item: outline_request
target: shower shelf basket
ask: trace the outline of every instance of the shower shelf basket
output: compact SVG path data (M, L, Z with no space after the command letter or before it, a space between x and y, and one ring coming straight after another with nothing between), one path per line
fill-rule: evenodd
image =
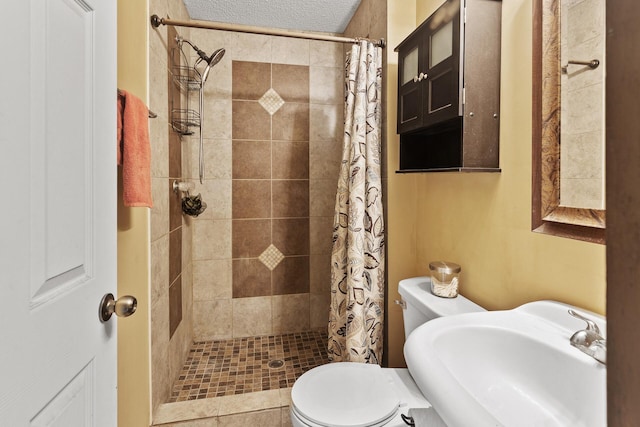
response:
M173 66L172 70L173 72L173 80L180 90L185 91L199 91L202 86L202 80L200 74L195 70L191 67L187 66Z
M181 135L194 135L193 127L201 130L202 117L200 111L190 107L190 99L189 92L200 91L202 87L202 79L200 73L188 64L188 58L184 53L180 47L172 49L172 80L181 93L185 94L183 101L183 105L176 105L180 108L172 108L171 113L171 124L174 131ZM172 98L172 105L176 100ZM182 65L183 63L188 65Z
M173 130L178 133L182 135L191 135L195 132L190 128L194 127L200 128L201 124L201 118L200 113L192 109L175 109L171 111L171 122Z

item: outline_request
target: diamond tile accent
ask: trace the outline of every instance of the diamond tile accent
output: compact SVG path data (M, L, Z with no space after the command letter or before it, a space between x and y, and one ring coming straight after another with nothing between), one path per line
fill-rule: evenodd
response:
M263 108L272 115L282 107L285 102L276 91L271 87L258 101Z
M272 270L284 259L284 255L272 244L259 256L259 260L268 268Z

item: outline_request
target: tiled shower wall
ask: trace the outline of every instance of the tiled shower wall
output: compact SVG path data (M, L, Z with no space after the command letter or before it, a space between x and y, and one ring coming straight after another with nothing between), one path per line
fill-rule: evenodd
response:
M605 72L606 68L605 53L606 44L605 31L605 0L562 1L561 20L561 59L562 65L566 65L568 60L587 60L598 59L601 63L595 70L582 65L568 65L567 73L561 73L561 164L560 185L561 205L566 206L599 209L604 209L604 149L605 113L604 109L605 93Z
M335 191L342 147L343 83L343 53L342 44L220 31L191 29L191 41L207 53L224 46L226 54L211 72L205 87L203 126L206 166L204 183L196 186L209 208L193 222L193 305L194 339L205 340L298 331L326 327L328 319L331 239ZM190 146L191 179L197 178L197 143Z
M152 405L154 410L168 400L173 382L177 379L193 339L192 314L192 304L191 221L181 215L180 198L171 190L172 182L184 176L183 171L189 169L189 153L185 148L189 142L172 131L170 124L170 112L172 99L176 102L183 98L171 81L170 49L175 41L176 28L162 26L157 29L149 28L149 108L159 116L150 120L152 194L154 206L151 210L151 354ZM172 1L150 0L150 10L161 16L169 16L179 19L189 19L182 2ZM188 29L179 28L179 33L185 37L189 37Z

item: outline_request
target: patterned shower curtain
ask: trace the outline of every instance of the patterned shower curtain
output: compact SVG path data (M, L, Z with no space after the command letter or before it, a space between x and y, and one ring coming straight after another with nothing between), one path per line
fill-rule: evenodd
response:
M381 87L382 51L369 42L363 41L354 45L346 63L346 92L343 154L336 198L333 237L331 281L331 301L328 330L329 334L328 352L330 361L350 361L380 364L382 359L383 318L384 300L384 271L385 265L381 173Z

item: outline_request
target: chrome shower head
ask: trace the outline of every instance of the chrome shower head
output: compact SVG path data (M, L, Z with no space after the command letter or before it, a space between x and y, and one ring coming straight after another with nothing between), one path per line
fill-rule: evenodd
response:
M219 48L210 55L212 56L201 58L208 63L202 75L202 83L204 83L208 76L210 69L215 65L221 60L225 53L225 48Z

